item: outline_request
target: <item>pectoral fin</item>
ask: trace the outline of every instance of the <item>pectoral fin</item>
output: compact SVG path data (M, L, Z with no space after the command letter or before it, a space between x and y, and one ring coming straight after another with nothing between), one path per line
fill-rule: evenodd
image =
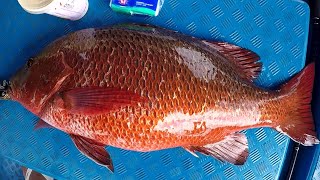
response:
M244 164L248 156L248 144L246 136L244 134L238 133L240 134L235 134L225 137L225 139L219 142L212 144L208 144L204 146L200 147L196 146L191 146L184 149L186 149L194 155L195 152L199 152L206 155L212 156L223 162L228 162L236 165L240 165Z
M98 164L106 167L112 172L114 172L114 169L113 164L111 158L109 154L106 150L104 145L93 140L80 136L74 135L70 135L74 143L80 152Z
M57 98L55 103L60 103L57 105L61 107L72 113L78 114L91 115L103 114L122 107L136 104L144 101L144 98L139 95L132 92L115 88L103 87L80 87L82 88L77 88L62 92Z

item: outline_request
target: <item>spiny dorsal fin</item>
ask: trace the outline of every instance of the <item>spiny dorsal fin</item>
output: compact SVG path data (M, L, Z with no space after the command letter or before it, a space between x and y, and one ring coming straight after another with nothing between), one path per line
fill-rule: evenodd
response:
M247 139L245 135L241 133L237 133L239 134L233 134L228 136L223 140L219 142L211 144L208 144L204 146L200 147L196 146L192 146L187 148L185 147L189 152L193 152L192 155L196 151L206 155L212 156L223 162L228 162L236 165L240 165L244 164L248 156L248 143Z
M235 65L237 69L235 70L239 71L240 76L245 79L250 81L251 82L256 78L258 77L261 72L262 64L261 62L258 62L260 58L257 54L247 49L234 45L223 42L213 42L203 41L205 44L221 53L223 55Z

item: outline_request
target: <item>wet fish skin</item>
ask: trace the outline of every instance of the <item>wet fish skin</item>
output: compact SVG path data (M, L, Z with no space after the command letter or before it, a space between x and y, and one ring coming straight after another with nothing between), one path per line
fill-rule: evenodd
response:
M183 147L191 153L198 151L235 164L243 164L248 154L247 140L245 136L235 133L244 129L260 127L272 127L289 135L292 139L305 145L310 145L319 143L314 130L310 105L314 72L312 64L277 91L266 90L258 87L252 83L262 70L256 54L248 50L226 43L209 42L160 28L140 25L124 25L101 29L88 29L79 31L63 37L49 45L39 56L35 57L32 64L25 67L12 78L12 82L10 96L52 126L72 135L75 142L85 142L93 140L99 144L112 146L137 151L151 151L177 147ZM292 127L299 126L301 131L292 132ZM240 143L234 146L231 142L236 142ZM93 160L102 158L94 157ZM237 152L233 156L231 152Z

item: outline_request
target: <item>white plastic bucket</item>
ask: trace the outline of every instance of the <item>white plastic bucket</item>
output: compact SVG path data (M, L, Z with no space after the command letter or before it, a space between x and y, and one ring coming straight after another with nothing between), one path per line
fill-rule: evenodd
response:
M21 5L23 9L30 13L35 14L42 14L44 13L63 18L73 20L78 20L82 18L86 13L88 9L89 5L88 0L18 0L19 4Z

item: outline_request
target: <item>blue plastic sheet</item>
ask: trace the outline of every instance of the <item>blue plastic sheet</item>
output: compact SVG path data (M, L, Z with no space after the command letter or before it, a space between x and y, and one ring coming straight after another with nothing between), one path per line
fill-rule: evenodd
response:
M106 0L89 0L90 6L87 15L79 21L73 22L46 15L32 15L23 11L16 1L4 1L0 13L0 41L0 79L7 79L31 57L35 55L46 45L58 37L77 30L90 27L99 27L124 22L141 22L160 26L179 31L183 33L201 38L212 40L227 41L250 49L260 55L263 63L263 71L256 83L264 87L275 87L288 79L304 67L309 23L309 8L307 4L301 1L281 0L206 0L200 1L188 0L184 1L174 0L166 0L164 5L158 17L133 17L112 12ZM279 177L285 171L291 152L289 139L273 130L265 128L254 129L246 131L249 139L250 156L246 164L242 166L236 166L226 163L221 163L213 158L201 155L197 158L180 148L147 153L141 153L112 148L108 148L115 166L115 173L111 174L108 170L95 164L80 153L66 134L60 131L52 129L44 129L37 131L32 130L38 119L16 102L2 101L0 105L0 154L7 156L24 165L51 176L61 179L165 179L251 179L255 178L274 179Z

